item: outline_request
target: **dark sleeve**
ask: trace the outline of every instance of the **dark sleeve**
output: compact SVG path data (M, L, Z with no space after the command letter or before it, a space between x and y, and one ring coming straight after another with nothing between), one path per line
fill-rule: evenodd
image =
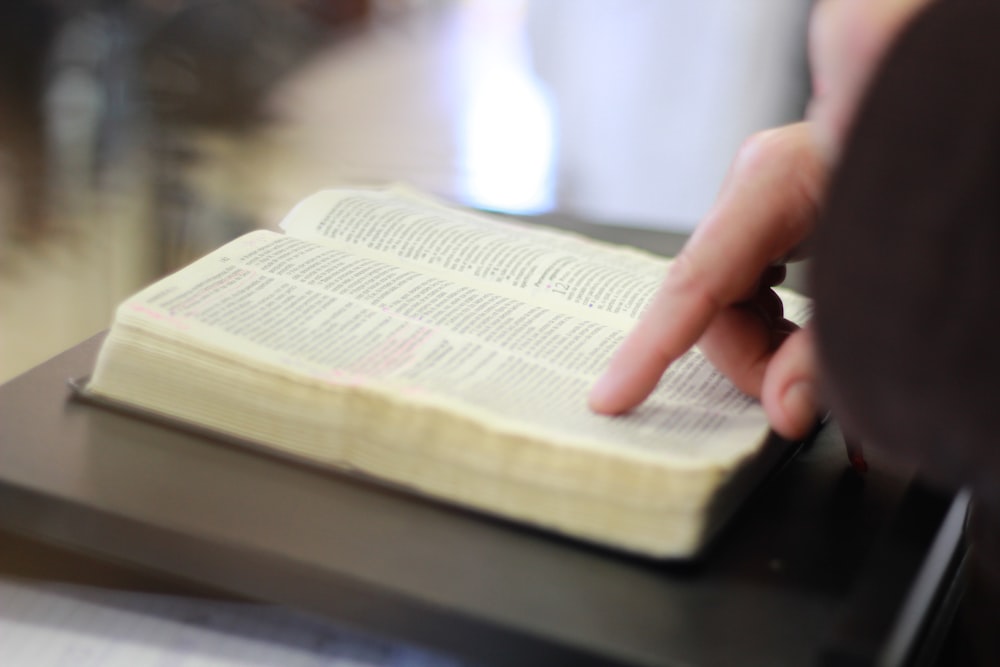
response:
M841 423L868 445L915 464L924 477L937 485L972 488L976 505L976 590L993 638L980 636L986 651L996 651L1000 641L995 626L1000 615L1000 255L1000 2L985 0L939 0L920 13L894 44L864 99L834 175L817 230L811 285L816 302L815 326L826 394Z

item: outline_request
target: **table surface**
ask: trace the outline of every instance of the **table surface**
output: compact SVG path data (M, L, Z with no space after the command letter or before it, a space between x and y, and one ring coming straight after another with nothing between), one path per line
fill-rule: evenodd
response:
M846 664L893 664L911 649L962 546L954 529L954 500L914 486L909 475L876 458L864 479L849 468L836 428L826 428L764 483L698 562L656 562L623 555L413 497L362 480L310 468L73 400L66 381L89 374L101 337L97 336L0 387L0 528L114 562L167 576L181 587L192 584L303 609L490 664L771 665Z

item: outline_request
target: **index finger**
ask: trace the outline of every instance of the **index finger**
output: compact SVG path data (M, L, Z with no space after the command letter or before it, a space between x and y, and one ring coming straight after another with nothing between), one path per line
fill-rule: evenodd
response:
M743 146L733 164L717 202L673 263L649 307L612 359L607 370L590 392L590 407L599 413L615 414L627 411L647 398L669 365L695 344L721 310L748 297L755 291L763 270L788 254L806 238L812 229L824 176L823 165L815 150L808 127L803 122L756 135Z

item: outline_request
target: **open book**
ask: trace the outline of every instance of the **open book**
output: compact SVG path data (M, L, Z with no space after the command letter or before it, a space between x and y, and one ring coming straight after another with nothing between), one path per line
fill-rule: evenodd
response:
M695 350L674 364L649 400L626 416L593 415L586 403L587 392L658 287L668 261L637 250L603 244L584 237L478 215L398 189L323 191L302 201L281 224L285 233L249 232L120 304L86 391L91 395L191 424L312 463L355 472L430 497L585 540L653 557L688 557L696 554L786 449L769 432L761 406L734 388ZM784 293L788 318L808 307L804 298Z

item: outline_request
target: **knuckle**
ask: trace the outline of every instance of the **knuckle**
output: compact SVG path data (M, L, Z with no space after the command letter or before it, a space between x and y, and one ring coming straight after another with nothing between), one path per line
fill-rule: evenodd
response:
M713 287L712 273L706 272L699 264L691 251L685 251L676 256L671 264L666 281L667 288L674 294L682 294L698 303L701 308L716 311L720 309L725 305Z
M803 128L799 125L794 125L764 130L754 133L744 141L737 153L734 165L737 171L758 171L764 169L781 171L793 169L811 159L812 147L805 139Z
M773 218L772 223L781 240L796 244L807 236L818 213L818 209L826 179L826 168L819 155L805 123L790 125L758 132L748 138L740 148L734 161L733 170L739 181L746 182L764 183L769 191L783 191L789 193L783 200L787 208Z

